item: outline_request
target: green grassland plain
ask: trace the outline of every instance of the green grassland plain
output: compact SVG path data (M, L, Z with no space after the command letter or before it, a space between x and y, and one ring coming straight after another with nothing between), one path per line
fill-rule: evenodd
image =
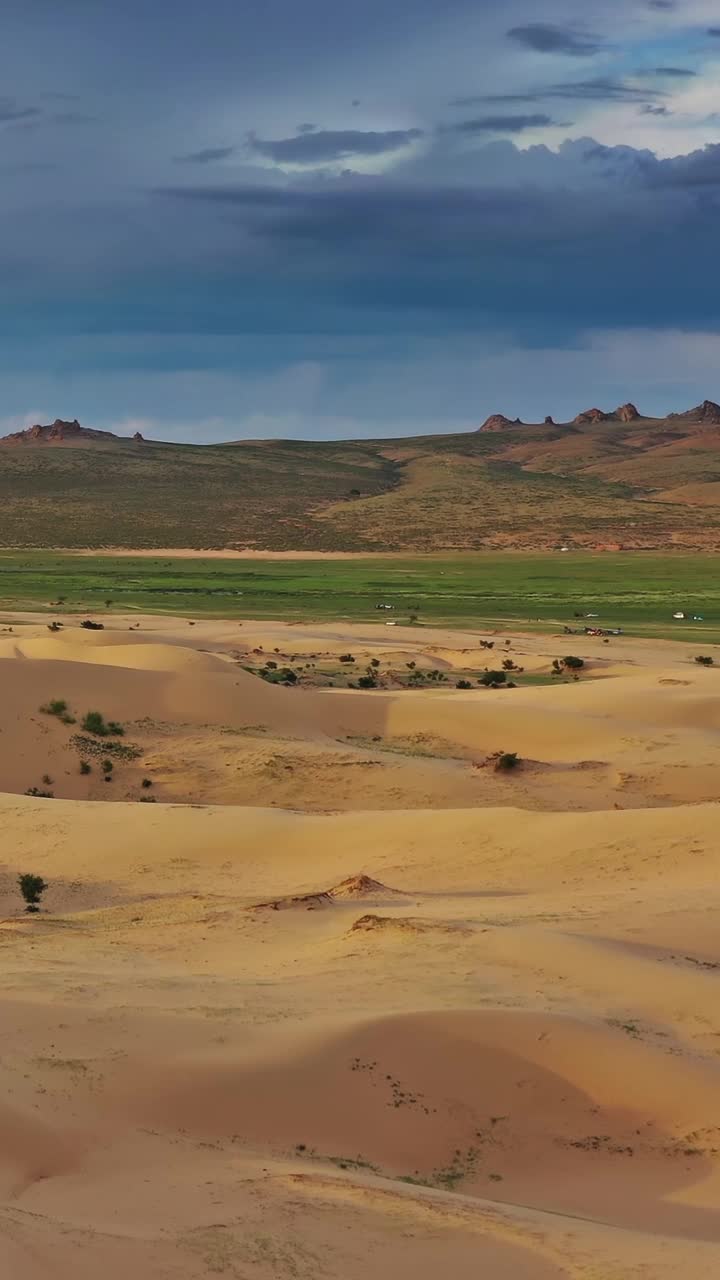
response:
M714 555L634 553L468 553L449 555L268 560L74 555L34 552L0 552L0 607L8 611L39 610L48 614L81 613L98 618L111 612L168 614L191 617L268 618L301 621L406 622L415 615L418 625L443 625L479 628L509 624L519 629L549 631L565 625L586 625L576 615L597 614L600 626L621 627L635 635L720 642L720 560ZM687 622L674 622L671 614L680 609L690 616ZM377 610L377 604L393 605L392 611Z

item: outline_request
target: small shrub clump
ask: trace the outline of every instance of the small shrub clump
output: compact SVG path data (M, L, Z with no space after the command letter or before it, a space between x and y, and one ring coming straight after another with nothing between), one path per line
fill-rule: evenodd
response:
M498 671L488 670L479 677L478 683L485 687L496 688L505 684L507 680L507 673L503 670Z
M92 769L91 764L83 759L80 763L80 774L84 776L91 774Z
M697 664L705 666L714 666L714 657L707 655L697 655L694 660Z
M81 722L81 726L85 732L91 733L98 737L116 737L125 735L123 726L116 722L112 721L106 722L102 714L97 711L88 711Z
M40 909L39 904L42 895L47 888L47 883L39 876L29 873L25 873L18 876L18 886L21 894L26 904L26 913L37 913Z
M473 687L470 681L463 679L457 681L456 686L457 689L465 690L469 690Z
M67 702L62 699L52 699L49 703L40 707L40 713L55 717L65 724L75 724L75 719L69 711Z

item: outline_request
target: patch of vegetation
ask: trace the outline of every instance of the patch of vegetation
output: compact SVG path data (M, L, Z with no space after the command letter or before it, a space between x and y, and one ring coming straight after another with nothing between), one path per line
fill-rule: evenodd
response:
M694 660L697 664L702 665L708 667L714 665L714 657L707 655L697 655Z
M57 718L63 723L68 725L76 723L75 718L69 711L67 702L62 699L52 699L49 703L40 707L39 710L43 714Z
M18 886L21 894L26 904L25 912L36 913L40 910L40 899L48 886L42 877L29 873L24 873L18 876Z
M79 768L80 774L85 776L90 774L92 770L90 763L84 760L81 760Z
M585 664L584 660L576 656L570 655L563 658L561 664L564 668L572 671L576 671L584 668Z
M25 791L25 795L37 798L54 798L54 792L44 789L39 788L36 786L32 786Z
M507 683L507 673L503 670L494 671L489 669L478 678L478 683L484 687L493 688L497 688Z
M102 713L95 711L88 711L83 718L81 722L82 729L87 733L91 733L97 737L116 737L123 736L125 731L122 725L113 721L106 722Z

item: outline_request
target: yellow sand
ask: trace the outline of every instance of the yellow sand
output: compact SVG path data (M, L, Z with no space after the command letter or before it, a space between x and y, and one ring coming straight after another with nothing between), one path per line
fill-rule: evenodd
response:
M577 640L588 666L575 684L499 691L366 692L270 686L242 668L250 652L380 655L383 666L413 660L450 671L485 662L473 633L386 628L114 618L103 632L85 633L70 619L57 635L31 615L7 617L0 638L0 896L0 945L3 971L0 1124L0 1247L11 1280L120 1280L126 1277L304 1277L538 1280L708 1280L720 1273L719 874L720 670L700 669L683 648L662 642ZM73 740L88 709L121 721L136 758L115 757L112 783L104 783L100 755ZM510 653L529 670L545 671L567 645L547 637L514 636ZM25 915L14 881L23 870L48 881L40 915ZM498 749L519 751L522 768L502 776L485 762ZM67 725L39 709L53 698L64 698L77 723ZM32 786L53 791L54 799L23 795Z

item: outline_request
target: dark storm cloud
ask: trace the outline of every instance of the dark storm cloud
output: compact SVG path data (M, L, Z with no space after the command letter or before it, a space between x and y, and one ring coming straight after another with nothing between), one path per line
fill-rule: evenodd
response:
M706 34L711 37L716 38L720 38L720 27L711 27L707 29Z
M248 149L279 164L286 163L307 166L348 159L354 156L377 156L397 151L422 137L424 131L418 128L402 130L374 131L344 130L316 130L281 139L264 139L251 134L248 140Z
M237 150L234 146L225 146L221 147L209 147L201 149L197 151L173 157L175 163L202 165L209 164L220 161L227 158Z
M581 57L594 56L605 47L603 41L572 26L561 26L549 23L530 23L525 25L515 26L507 31L508 38L536 52Z
M460 121L449 126L443 126L444 130L461 134L474 134L497 133L518 134L530 129L549 126L555 123L550 116L542 113L520 115L489 115Z
M662 105L644 104L640 109L642 114L660 117L670 116L674 113L666 106Z
M661 98L665 96L660 90L629 85L623 81L612 77L598 77L585 80L547 85L524 93L517 92L473 95L452 99L450 106L465 107L482 104L519 103L540 103L549 99L610 102L640 102Z
M6 97L0 97L0 123L29 120L38 117L41 113L39 108L31 106L27 107L20 107L14 98Z
M637 74L645 76L663 76L673 78L691 78L696 76L697 72L691 69L674 66L660 66L654 68L641 70Z
M657 160L651 176L652 185L680 188L690 191L694 189L720 187L720 144L712 144L685 156L680 156L665 160Z

